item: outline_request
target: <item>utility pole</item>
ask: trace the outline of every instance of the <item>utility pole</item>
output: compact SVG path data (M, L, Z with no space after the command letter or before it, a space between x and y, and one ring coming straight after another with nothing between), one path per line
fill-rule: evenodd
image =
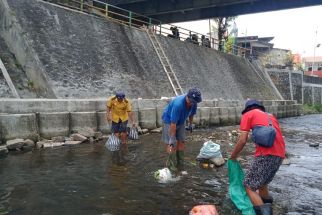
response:
M315 32L315 36L314 49L314 53L312 65L311 75L312 77L314 73L315 59L316 47L319 47L320 45L321 44L316 44L317 34L317 29Z

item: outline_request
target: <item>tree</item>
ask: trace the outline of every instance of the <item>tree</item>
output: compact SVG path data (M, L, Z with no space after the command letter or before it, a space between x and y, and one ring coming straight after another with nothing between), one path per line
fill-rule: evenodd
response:
M235 19L237 17L217 17L219 18L214 18L214 19L218 26L218 35L219 47L219 51L223 51L224 48L223 43L228 41L228 29L231 25L231 24Z
M234 54L236 53L234 53L235 37L229 36L228 37L227 41L226 39L225 48L225 53Z

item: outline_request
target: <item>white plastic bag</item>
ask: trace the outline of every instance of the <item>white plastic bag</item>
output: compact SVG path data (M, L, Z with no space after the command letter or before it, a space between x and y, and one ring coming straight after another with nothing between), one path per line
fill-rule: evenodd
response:
M139 139L138 135L138 131L136 127L131 127L133 128L130 128L128 135L129 139L134 140L138 140Z
M111 134L105 144L105 146L108 150L114 152L112 151L116 151L120 150L120 141L118 137L117 137L113 134Z
M155 179L159 181L158 182L162 183L166 183L172 180L172 175L171 171L167 168L162 168L164 169L157 170L154 174Z
M215 143L210 140L204 143L202 148L200 149L200 153L198 154L197 159L206 159L217 158L221 158L222 156L220 148L220 145Z

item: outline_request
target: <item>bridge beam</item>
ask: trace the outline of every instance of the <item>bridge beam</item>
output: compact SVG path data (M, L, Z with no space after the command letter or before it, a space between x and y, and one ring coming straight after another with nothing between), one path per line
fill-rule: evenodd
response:
M205 19L216 17L234 16L252 13L264 12L278 10L287 9L310 6L322 5L322 0L111 0L110 3L123 8L158 19L166 23L187 21Z

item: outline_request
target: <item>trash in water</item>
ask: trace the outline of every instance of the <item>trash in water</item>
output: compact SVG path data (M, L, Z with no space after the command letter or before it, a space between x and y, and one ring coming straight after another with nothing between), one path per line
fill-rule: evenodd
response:
M171 171L167 168L162 168L164 169L157 170L154 174L155 179L159 181L158 182L162 183L166 183L172 179L172 175Z
M195 205L189 213L189 215L218 215L218 213L215 206L213 205L197 205L196 207Z
M164 183L173 182L179 181L182 177L182 175L186 175L189 174L185 171L182 171L181 174L181 176L174 177L174 176L168 168L162 168L164 169L157 170L154 174L155 179L160 183Z

